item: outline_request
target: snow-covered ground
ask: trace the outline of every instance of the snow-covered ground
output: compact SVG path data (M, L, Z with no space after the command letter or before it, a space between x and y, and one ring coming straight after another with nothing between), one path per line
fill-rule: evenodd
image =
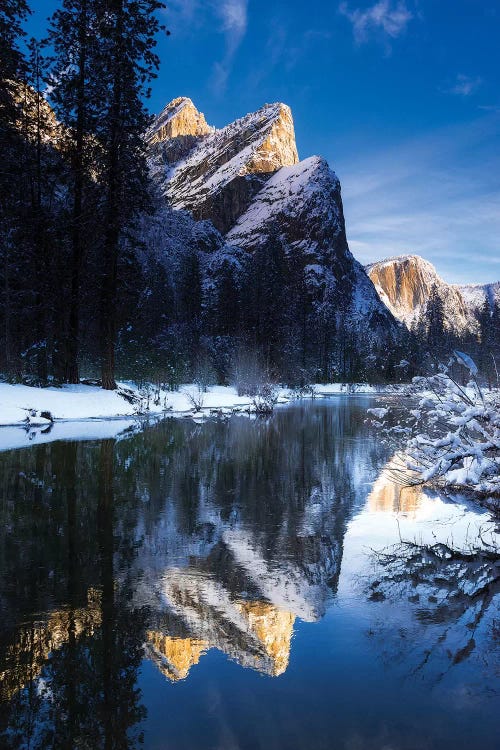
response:
M95 439L111 437L138 427L147 416L157 418L163 415L203 418L213 412L233 413L251 411L253 401L247 396L238 396L235 388L227 386L211 386L204 394L193 384L181 386L176 392L166 391L155 392L154 388L139 390L133 383L120 383L117 391L105 391L94 385L68 385L61 387L40 388L0 383L0 450L26 446L36 439L36 443L65 439ZM377 387L366 384L347 385L339 383L316 385L313 390L318 397L349 393L378 393ZM282 388L278 392L278 404L287 403L298 396L295 392Z
M11 425L26 422L33 424L48 424L47 420L40 417L41 412L50 412L52 420L79 420L111 418L133 416L144 413L159 414L164 412L183 413L193 412L193 405L189 398L190 394L198 398L197 386L183 386L176 392L161 391L156 399L152 388L148 401L147 393L128 383L120 383L118 391L105 391L96 386L82 385L69 385L61 387L40 388L0 383L0 425ZM248 406L250 402L249 398L238 397L234 389L227 387L211 387L207 393L201 394L204 408L210 409ZM127 399L123 394L130 394L131 400Z
M34 425L47 425L49 420L40 416L42 412L49 412L54 421L71 420L102 419L162 413L191 414L197 410L193 401L200 401L201 411L247 408L251 406L251 399L247 396L238 396L235 388L228 386L210 386L206 393L201 393L194 384L181 386L178 391L161 391L157 394L152 387L148 396L144 389L140 390L131 383L120 383L118 391L105 391L96 386L81 385L41 388L0 383L0 426L27 423ZM315 393L319 396L347 393L377 393L382 389L366 384L347 385L340 383L315 386ZM283 388L279 390L278 403L285 403L295 397L294 392Z

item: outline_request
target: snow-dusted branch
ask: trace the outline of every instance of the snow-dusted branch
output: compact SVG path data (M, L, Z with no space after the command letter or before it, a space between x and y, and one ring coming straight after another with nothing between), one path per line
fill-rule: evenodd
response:
M476 366L469 356L461 352L455 352L455 360L468 369L471 379L465 387L451 377L448 366L441 367L441 371L429 377L414 378L413 383L420 392L419 407L410 411L413 420L403 428L401 419L389 426L386 418L391 410L371 409L370 413L380 421L374 423L388 433L408 433L408 438L400 464L396 469L399 482L406 485L423 484L436 485L446 489L471 492L490 498L500 498L500 395L497 391L484 393L478 381Z

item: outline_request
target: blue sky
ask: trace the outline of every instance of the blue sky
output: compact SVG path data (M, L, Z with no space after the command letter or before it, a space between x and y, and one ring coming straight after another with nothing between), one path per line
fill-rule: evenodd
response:
M348 236L352 252L362 263L401 253L419 253L434 263L446 281L462 283L485 282L500 279L500 62L497 43L500 36L500 0L359 0L308 2L292 0L171 0L164 19L172 34L159 43L162 66L150 104L152 111L159 111L166 102L179 95L190 96L212 125L221 126L269 102L281 100L292 106L300 157L322 154L339 175L342 186ZM57 4L54 0L32 0L36 12L29 29L38 34L45 18Z

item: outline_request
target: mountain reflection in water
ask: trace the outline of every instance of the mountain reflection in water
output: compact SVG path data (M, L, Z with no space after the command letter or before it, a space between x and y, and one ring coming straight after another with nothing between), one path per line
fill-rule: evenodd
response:
M408 524L425 523L435 502L415 489L399 491L379 468L391 462L390 450L374 437L365 421L368 398L342 399L335 402L299 405L280 410L269 420L253 421L240 417L198 425L182 420L166 420L126 439L76 443L56 442L0 454L1 484L0 631L0 732L5 747L133 748L144 739L146 747L304 747L316 732L315 747L380 747L363 738L365 729L352 698L343 723L332 724L331 712L316 695L317 724L312 732L307 707L315 692L339 681L337 665L329 654L335 646L366 662L370 642L366 635L374 606L355 582L360 573L370 574L366 542L391 542L390 520L405 518ZM276 736L265 721L251 746L241 706L234 714L230 740L214 726L213 708L203 713L203 692L226 671L215 655L248 669L225 685L231 694L216 699L223 706L246 694L252 673L270 677L288 695L293 721ZM442 504L456 529L486 521L471 510ZM359 645L354 647L352 631L325 632L339 610L345 623L354 621ZM316 689L308 680L309 663L301 668L308 641L316 655ZM186 691L195 690L200 714L186 723L193 699ZM451 735L441 737L441 748L461 747ZM170 739L166 741L162 721L163 709L169 713ZM397 748L435 747L401 741L399 728ZM152 688L164 695L165 709L158 708ZM252 708L267 714L269 696ZM396 677L386 685L388 692L399 690ZM277 712L282 700L272 690ZM293 739L283 739L293 725Z

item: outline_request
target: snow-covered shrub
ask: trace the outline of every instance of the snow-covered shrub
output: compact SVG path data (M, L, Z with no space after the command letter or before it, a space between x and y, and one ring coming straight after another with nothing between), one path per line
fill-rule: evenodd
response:
M134 412L138 415L142 415L146 414L150 411L151 403L154 398L154 390L151 383L146 382L141 384L136 393L130 389L122 388L119 389L119 394L130 403L134 405Z
M259 389L269 381L269 375L261 360L259 353L255 350L241 348L236 352L233 363L232 383L236 389L239 396L257 397Z
M217 375L214 368L211 363L209 357L205 355L206 356L199 356L194 369L194 375L193 382L199 387L197 388L206 394L208 387L217 383Z
M500 591L500 551L495 523L485 523L475 531L470 529L465 540L457 546L452 538L426 543L421 540L404 540L371 554L370 572L365 580L365 592L371 602L387 601L405 609L409 616L403 629L391 627L379 616L374 627L378 636L384 639L384 650L397 658L402 650L414 674L420 673L422 679L435 676L438 667L439 680L450 669L469 659L476 659L476 669L481 664L482 676L478 683L496 678L495 661L488 658L488 650L498 637L498 598Z
M200 412L204 405L206 389L202 384L195 384L195 388L186 389L184 392L194 411L196 412Z
M266 415L272 413L277 402L279 394L278 388L273 383L267 382L262 384L258 388L257 393L253 396L252 401L253 411L257 414Z
M313 400L317 397L317 390L314 384L310 383L305 383L307 384L299 385L292 389L292 393L294 398L301 399L309 398Z
M461 386L449 375L449 367L441 367L441 371L432 376L416 378L412 381L421 394L418 407L410 412L412 419L409 426L402 427L402 420L389 426L387 420L377 425L388 433L408 432L408 439L404 454L405 458L399 473L399 480L407 484L429 484L452 490L472 492L487 497L500 497L500 395L498 391L484 392L478 383L476 366L469 356L455 351L455 360L468 370L471 379L466 386Z

